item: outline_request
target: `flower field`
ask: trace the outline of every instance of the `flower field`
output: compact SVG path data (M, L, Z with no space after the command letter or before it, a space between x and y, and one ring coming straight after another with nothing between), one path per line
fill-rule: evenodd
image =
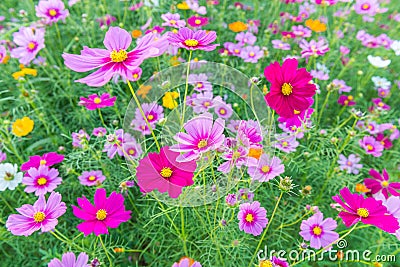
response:
M400 14L396 0L281 0L259 1L198 0L176 1L150 0L2 0L0 9L0 266L94 267L99 266L209 267L370 266L400 267Z

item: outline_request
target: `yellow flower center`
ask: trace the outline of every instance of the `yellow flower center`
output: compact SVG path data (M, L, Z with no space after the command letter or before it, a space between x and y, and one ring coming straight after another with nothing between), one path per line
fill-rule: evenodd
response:
M173 26L174 25L176 24L176 20L170 20L170 22Z
M254 216L253 215L249 213L250 214L247 214L245 219L246 221L251 223L252 222L254 221Z
M208 142L207 144L207 140L200 140L200 141L197 146L198 146L199 150L200 149L207 146Z
M384 181L380 184L384 187L386 187L390 184L389 183L388 181Z
M97 180L96 179L96 177L92 175L90 176L89 176L88 180L91 181Z
M7 172L5 172L4 180L9 181L13 180L14 178L14 174Z
M354 98L353 96L349 95L348 98L348 100L352 101Z
M202 83L198 83L197 86L198 88L202 88L203 86L203 84Z
M272 267L274 266L270 260L262 260L261 262L260 260L259 267Z
M232 156L233 159L238 159L241 155L241 153L237 151L235 151Z
M136 149L131 148L133 149L129 149L128 152L128 154L133 155L134 155L136 151L134 150Z
M134 75L133 73L133 78L136 79L140 76L139 75L135 73Z
M44 165L48 162L46 160L40 160L40 165Z
M294 112L293 110L294 114L298 115L296 114L300 114L300 111L295 109L294 108Z
M36 47L36 44L33 42L29 42L28 44L28 48L32 50Z
M43 177L40 177L37 181L38 185L45 185L47 183L47 179Z
M46 216L44 213L39 211L40 212L36 212L33 217L35 222L39 223L45 220Z
M371 145L369 144L366 146L368 151L371 151L375 148Z
M251 57L252 57L256 54L254 52L250 52L249 55Z
M117 52L116 50L113 50L110 55L112 61L115 62L122 62L128 58L127 53L125 50L122 49Z
M95 97L97 98L94 98L94 103L97 104L101 103L101 99L99 97Z
M199 42L197 40L193 39L188 39L184 41L185 45L190 46L188 47L193 47L197 46Z
M290 83L284 83L281 88L281 91L283 95L287 96L291 94L292 92L293 87L292 86Z
M347 100L345 100L344 103L346 105L348 105L349 101Z
M318 235L317 236L321 235L322 231L322 230L319 226L315 226L313 229L313 231L314 235Z
M222 108L219 110L219 113L223 115L226 114L226 110Z
M154 116L150 114L150 115L147 116L147 119L151 121L152 120L154 119Z
M197 19L195 20L195 24L197 24L197 25L201 24L201 20Z
M97 220L98 220L102 221L106 219L107 215L107 214L106 210L102 209L100 209L96 212L96 216Z
M212 104L208 101L206 101L206 103L205 101L203 105L206 107L210 106Z
M239 54L240 50L239 52L239 49L235 49L234 52L237 54Z
M369 215L369 211L367 209L363 208L359 208L357 209L357 213L360 217L367 218Z
M54 9L50 9L49 11L49 15L53 17L57 15L57 11Z
M379 107L383 107L384 106L383 102L379 102L378 105Z
M352 166L352 162L351 161L347 161L347 165L350 166Z
M173 170L172 172L171 168L168 167L164 167L161 171L160 173L162 177L166 178L170 178L172 176Z
M267 173L270 171L270 166L266 165L265 165L261 168L262 172Z
M370 5L369 7L369 4L364 4L363 6L362 4L362 9L365 10L369 9Z
M282 146L285 147L289 146L288 145L288 142L284 141L283 143L282 141Z

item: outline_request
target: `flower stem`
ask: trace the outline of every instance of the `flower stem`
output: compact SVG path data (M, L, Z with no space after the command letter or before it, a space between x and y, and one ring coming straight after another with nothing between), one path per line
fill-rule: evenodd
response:
M110 264L108 265L111 267L112 267L112 262L107 250L107 248L106 248L102 239L101 235L98 236L101 244L105 252L107 258Z
M107 127L104 121L100 108L96 109L98 110L98 113L101 121L104 127L107 128Z
M181 120L181 127L182 127L184 120L185 115L186 103L188 88L188 79L190 68L192 53L194 51L190 50L188 62L186 74L186 77L185 90L183 104Z
M185 253L185 255L189 255L188 252L186 242L185 228L184 215L184 210L183 206L180 207L181 223L181 233L183 244L183 249Z
M135 93L129 80L127 80L128 85L135 102L138 107L139 110L142 116L146 123L146 124L151 132L151 136L152 135L158 150L159 152L160 150L160 146L158 142L152 127L148 121L146 115L145 115L140 103Z
M265 230L264 231L262 236L258 244L254 254L253 254L252 258L249 263L249 267L253 266L253 264L252 264L254 260L257 255L260 248L263 240L265 237L272 222L276 212L279 204L282 198L283 194L283 192L281 192L279 197L277 201L270 219Z
M320 125L320 122L324 111L326 106L329 99L329 97L332 91L330 90L329 90L326 96L323 104L321 108L321 110L318 115L319 115L318 117L318 121L317 125Z

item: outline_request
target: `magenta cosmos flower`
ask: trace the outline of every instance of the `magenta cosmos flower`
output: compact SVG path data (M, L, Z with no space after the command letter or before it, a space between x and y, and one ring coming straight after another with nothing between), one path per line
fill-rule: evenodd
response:
M301 230L299 234L307 241L310 241L310 247L317 249L324 248L331 244L339 238L339 234L333 231L337 228L337 222L331 218L323 219L323 215L320 211L311 217L307 220L303 220L300 227Z
M363 139L359 140L359 144L364 150L365 148L366 153L369 154L373 155L375 157L380 157L382 154L383 149L384 151L384 146L372 136L365 136Z
M64 23L66 18L69 14L69 10L65 9L64 3L60 0L40 0L37 6L35 6L36 14L37 17L43 18L46 24L51 24L60 20L62 20Z
M371 168L368 174L374 178L365 178L364 183L368 189L370 189L372 194L375 194L381 192L386 198L386 200L389 196L389 193L394 196L400 196L400 192L397 190L400 190L400 182L389 182L389 176L386 170L387 169L383 169L382 175L377 171Z
M204 26L208 24L208 19L207 17L193 16L188 19L188 23L190 26L195 28L198 27Z
M382 201L379 201L373 198L368 198L364 199L363 195L352 194L349 189L346 187L340 190L340 194L345 202L343 202L339 195L333 196L332 199L342 206L344 210L340 212L338 216L342 219L346 227L349 227L360 221L365 224L373 225L389 233L395 233L399 228L399 223L394 216L389 214L387 209L383 204L382 206Z
M80 100L78 104L85 107L89 110L93 110L102 108L107 107L113 106L116 100L116 96L112 97L107 93L105 93L100 96L96 94L89 95L88 98L80 97Z
M82 185L91 186L97 186L101 184L106 178L100 170L93 170L89 171L84 171L78 178L80 182Z
M22 164L21 167L21 171L26 171L30 169L31 168L38 168L43 165L49 167L59 163L63 161L64 160L64 156L56 153L57 152L50 152L41 156L37 155L29 157L29 161Z
M124 196L113 191L107 199L105 188L98 188L94 195L94 206L85 196L77 199L79 207L72 206L74 216L85 221L77 226L78 230L82 232L86 236L93 232L97 236L101 234L108 234L108 227L113 228L117 228L120 224L129 220L131 216L131 211L125 210L124 201Z
M57 218L63 215L66 211L66 206L64 202L61 202L61 194L56 192L52 192L49 197L46 204L46 199L42 194L38 199L33 206L29 204L24 204L19 208L15 209L21 214L14 214L10 215L6 223L7 229L14 235L21 235L28 236L39 229L43 232L47 232L53 230L58 223Z
M286 59L280 67L279 62L275 62L265 68L264 73L265 77L271 84L270 92L264 97L269 106L275 110L281 117L289 118L294 116L309 108L310 104L309 98L315 95L316 91L316 86L309 82L312 80L312 76L303 68L297 69L298 65L297 59Z
M268 220L266 217L266 210L262 207L260 207L260 203L257 201L250 203L244 203L239 206L240 211L238 213L237 217L239 220L239 229L249 234L256 236L260 235L267 224Z
M318 41L312 40L309 43L307 40L303 39L299 44L300 48L302 49L301 54L303 58L307 58L307 60L310 56L317 57L323 55L329 51L329 47L325 40L326 39L319 39Z
M63 53L65 64L68 68L78 72L85 72L99 68L99 69L88 76L75 81L77 82L84 83L90 86L100 87L107 83L114 75L119 75L125 80L134 81L132 72L146 59L152 57L156 57L162 54L168 47L168 42L165 36L160 37L152 33L146 34L138 43L136 48L129 52L126 51L132 42L132 37L127 31L118 27L110 27L105 36L104 43L106 49L90 48L85 46L80 55L76 55Z
M215 49L220 44L209 44L216 40L217 36L215 31L211 31L199 30L195 32L189 28L185 27L180 29L177 33L169 32L168 37L169 42L173 45L190 50L198 50L211 51Z
M45 47L44 40L45 30L44 28L36 29L28 27L21 27L18 32L13 33L13 40L15 44L20 46L11 50L11 57L18 58L21 64L28 65L36 56L39 51Z
M30 168L25 175L25 176L21 182L27 186L24 191L28 193L34 192L37 196L46 194L47 192L51 192L62 182L62 178L58 177L59 173L57 169L51 168L44 165L42 165L37 168Z
M59 259L55 258L51 260L48 264L48 267L88 267L93 266L88 264L88 262L89 258L87 254L83 252L80 253L77 258L73 252L68 252L63 254L61 262Z
M193 174L197 166L196 162L192 160L187 162L178 162L177 159L180 155L179 153L171 151L169 147L165 147L162 147L159 153L149 153L148 156L140 160L136 175L137 177L137 183L141 191L147 193L156 189L162 193L167 192L171 198L177 198L181 193L183 187L193 185Z
M183 152L184 154L178 156L176 160L179 162L184 162L191 161L198 158L201 154L209 151L218 149L223 144L225 137L223 133L225 125L225 121L219 118L213 121L213 116L209 113L205 113L198 116L185 123L184 128L186 133L181 132L176 134L173 138L180 144L173 145L170 150L177 152Z
M256 180L262 182L266 182L278 176L284 172L284 166L279 158L274 156L272 158L268 155L266 154L262 154L258 162L255 166L250 166L247 171L250 176L253 180Z

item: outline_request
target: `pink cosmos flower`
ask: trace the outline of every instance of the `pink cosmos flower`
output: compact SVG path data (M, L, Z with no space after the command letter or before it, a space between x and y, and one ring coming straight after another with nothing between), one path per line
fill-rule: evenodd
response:
M389 105L385 104L380 98L374 98L373 100L372 98L372 102L376 105L374 106L379 110L389 110L391 109Z
M233 112L233 110L231 106L231 104L227 104L221 101L222 102L219 102L215 101L217 102L214 106L214 110L215 112L218 116L219 117L226 120L227 119L228 119L232 116Z
M98 128L94 128L92 134L97 137L101 137L103 136L107 133L107 129L106 129L102 127L96 127Z
M182 187L193 185L193 175L197 165L195 161L180 162L176 161L180 154L172 151L168 146L162 147L159 154L155 153L150 153L144 158L140 160L136 175L137 177L137 183L143 193L147 193L157 189L161 193L167 192L171 198L177 198L182 192Z
M339 102L337 103L343 106L353 106L357 103L353 101L354 99L355 98L351 95L340 95L337 102Z
M279 117L278 120L278 122L280 122L284 123L285 127L289 129L294 126L296 127L296 129L304 125L307 125L310 120L310 118L314 111L314 109L310 108L307 109L301 112L296 116L296 115L290 118ZM313 101L312 97L308 100L312 100L310 105L312 105Z
M309 43L307 40L303 39L299 44L300 48L302 49L301 53L303 58L307 58L307 59L311 56L315 57L323 55L329 51L329 49L328 44L327 44L325 39L321 39L317 41L313 40L312 39Z
M266 182L278 176L284 172L284 166L279 158L274 156L272 158L267 154L262 154L258 162L258 163L253 166L249 166L247 171L250 177L254 180L256 180L260 182Z
M124 196L113 191L107 199L105 188L98 188L94 195L94 206L85 196L77 199L79 207L72 205L74 215L78 218L85 221L77 225L77 229L82 232L86 236L93 233L97 236L101 234L108 234L108 228L117 228L122 223L128 221L131 217L131 211L125 210L124 201Z
M5 47L4 46L0 46L0 64L2 64L6 63L8 58L10 58L7 55L7 51Z
M188 83L194 86L194 90L199 91L197 92L208 91L212 91L212 84L208 81L208 77L206 74L202 73L200 74L190 74L188 77Z
M82 185L91 186L98 186L102 184L106 178L100 170L94 171L96 170L93 170L89 171L84 171L78 178L80 182Z
M353 88L347 85L346 84L344 80L334 79L331 84L336 88L338 88L338 93L341 94L344 92L350 92L352 89Z
M284 42L280 40L275 39L277 40L272 40L271 43L273 44L273 48L283 50L290 50L291 48L290 44Z
M89 98L80 97L80 100L78 104L85 107L89 110L101 109L101 108L113 106L116 100L116 96L112 97L107 93L103 93L100 97L96 94L92 94L87 97Z
M236 35L235 40L239 41L238 42L238 44L242 45L242 46L247 44L248 45L254 45L257 39L251 32L241 32Z
M298 65L298 59L286 59L280 67L279 62L274 62L265 68L264 73L265 77L271 84L270 92L264 97L269 106L274 109L277 113L279 115L286 118L290 118L302 112L310 107L310 98L316 94L316 86L310 83L312 76L303 68L297 69Z
M237 131L237 133L236 140L242 145L248 148L249 148L253 145L258 145L263 139L260 126L258 122L252 120L248 120L246 121L242 120L239 124Z
M384 151L384 146L372 136L365 136L363 139L359 140L359 144L361 147L361 148L365 149L366 153L369 154L373 155L375 157L380 157L382 154L383 149Z
M370 169L369 173L372 178L366 178L364 181L365 186L369 189L370 189L372 194L376 194L380 192L384 195L386 199L389 197L389 193L394 196L400 196L400 192L397 190L400 190L400 182L389 182L389 176L385 168L383 171L382 175L377 171L373 169Z
M104 15L103 17L99 18L96 19L96 22L98 22L100 27L105 26L103 25L110 26L112 22L116 21L116 18L113 16L109 14Z
M56 192L52 192L49 197L46 204L46 201L44 195L40 195L38 199L33 206L29 204L24 204L19 208L15 209L21 214L14 214L10 215L6 223L7 229L14 235L22 236L20 235L28 236L40 229L42 232L46 232L50 231L54 229L58 223L57 218L63 215L66 211L66 206L64 202L61 202L61 194Z
M3 152L0 150L0 163L6 160L7 158L7 154Z
M114 134L111 134L107 136L107 141L104 146L103 152L107 152L107 156L112 160L117 153L120 157L125 157L124 150L126 153L126 148L124 147L130 144L134 144L138 145L135 138L130 134L128 133L124 133L124 129L117 129ZM139 152L141 151L141 147L139 151L139 149L136 150Z
M79 254L77 258L73 252L68 252L63 254L61 262L59 259L55 258L51 260L48 264L48 267L91 267L92 265L87 264L89 259L88 255L86 253L82 252Z
M11 57L18 58L21 64L28 65L36 56L39 51L45 47L44 41L45 29L43 28L36 29L28 27L20 27L18 32L13 33L13 39L14 43L20 46L11 50Z
M192 263L191 264L191 259L187 258L184 258L182 259L178 262L173 264L172 267L202 267L202 266L199 262L195 261Z
M25 176L21 182L27 186L24 191L28 193L35 192L36 197L37 196L46 194L47 192L51 192L62 182L62 178L58 177L59 173L58 170L44 165L42 165L37 168L30 168L25 175Z
M146 34L138 43L136 48L128 52L126 51L132 42L132 37L127 31L118 27L110 27L105 36L104 44L107 49L89 48L85 46L80 55L76 55L63 53L64 62L67 67L78 72L85 72L99 68L99 69L88 76L75 82L85 83L89 86L100 87L107 83L113 76L118 75L124 79L133 80L132 73L145 59L152 57L156 57L164 53L169 44L165 36L159 37L152 33Z
M183 152L184 154L178 156L176 160L179 162L184 162L191 161L200 157L201 154L209 151L218 149L223 144L225 137L223 133L225 124L225 121L219 118L214 121L211 113L205 113L192 119L185 123L184 128L187 133L180 132L175 135L174 138L180 144L173 145L170 149L176 152Z
M264 55L263 49L262 51L259 46L246 46L241 52L240 56L243 60L244 58L244 62L257 63L259 59L261 59Z
M244 203L239 206L240 211L238 213L237 217L239 220L239 228L240 230L252 235L257 236L261 234L268 223L268 220L266 216L266 210L262 207L260 207L260 204L257 200L252 203Z
M296 149L299 144L299 143L294 136L291 136L286 133L284 133L279 135L275 138L277 139L275 146L278 149L284 152L288 153L296 151Z
M38 168L42 165L47 166L49 167L62 162L64 159L64 155L57 154L56 152L51 152L44 154L41 156L37 155L29 157L29 161L22 164L21 167L21 171L26 171L30 169L31 168Z
M227 160L219 166L217 170L223 173L229 173L232 169L235 166L240 169L243 165L247 166L256 164L256 160L257 159L248 157L248 149L247 149L243 147L238 147L240 148L230 150L221 156L222 159Z
M312 32L311 30L307 28L302 25L297 25L292 26L292 32L298 37L304 38L311 37Z
M177 28L181 28L185 26L186 24L186 22L185 21L180 19L180 16L177 12L176 14L166 13L167 14L163 14L162 13L161 18L166 22L162 23L162 26L167 26Z
M320 211L308 219L302 221L300 228L301 230L299 234L307 241L310 241L310 247L317 249L324 248L339 239L339 234L333 231L337 228L337 222L331 218L323 219L323 215Z
M172 45L176 46L190 50L196 50L211 51L215 49L220 44L209 44L216 40L217 36L215 31L210 31L208 32L204 30L199 30L195 32L189 28L185 27L180 29L177 33L169 32L168 35L168 40Z
M351 174L352 173L357 175L359 172L359 168L360 170L363 166L364 165L358 163L361 159L358 155L352 154L351 153L347 159L343 154L340 154L339 156L339 160L336 162L341 165L339 166L340 170L344 170L349 174Z
M69 14L69 10L65 9L64 3L60 0L40 0L37 6L35 6L36 14L37 17L43 18L45 23L50 25L55 22L57 22L61 19L64 23L66 18Z
M88 141L90 140L90 136L87 134L85 130L82 129L77 132L79 133L73 132L72 135L72 146L75 148L86 148L87 146Z
M340 205L341 205L344 210L340 212L338 216L342 219L346 227L349 227L360 221L365 224L373 225L381 229L386 232L390 233L394 233L400 228L399 223L394 216L389 214L387 209L383 204L382 206L382 201L379 201L373 198L365 198L361 195L356 194L352 194L349 189L346 187L340 190L340 194L345 202L343 202L339 195L333 196L332 199Z
M356 0L356 2L354 6L354 9L357 14L367 15L374 16L376 13L376 11L379 7L379 5L377 1L375 0Z
M208 24L208 19L207 17L193 16L188 19L188 23L190 26L195 28L204 26Z

